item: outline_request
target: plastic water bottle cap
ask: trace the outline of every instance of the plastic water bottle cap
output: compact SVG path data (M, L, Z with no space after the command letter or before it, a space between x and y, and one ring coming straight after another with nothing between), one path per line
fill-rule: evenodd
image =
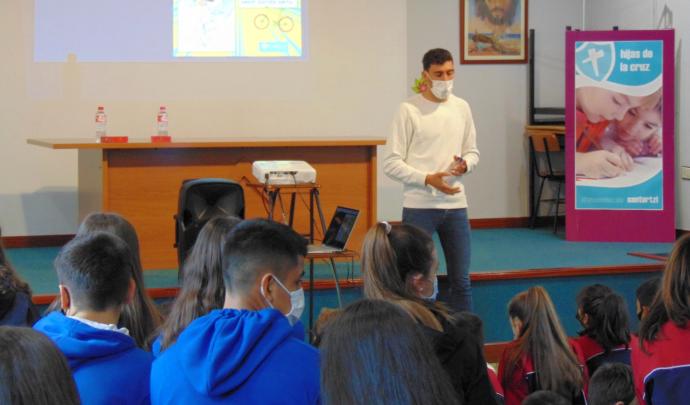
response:
M104 109L104 107L102 106L98 106L98 111L103 111Z

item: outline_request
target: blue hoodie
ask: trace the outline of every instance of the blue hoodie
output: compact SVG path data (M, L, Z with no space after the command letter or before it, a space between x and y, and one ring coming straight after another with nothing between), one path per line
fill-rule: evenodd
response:
M36 322L34 328L48 336L64 354L72 371L82 403L86 405L93 404L136 404L149 403L149 383L152 359L150 354L138 348L132 338L119 332L97 329L75 319L69 318L57 311Z
M163 352L154 362L151 375L151 404L187 403L200 404L232 403L289 404L314 404L319 402L319 354L313 347L295 338L293 329L283 314L273 309L254 311L225 309L213 311L193 321L180 335L176 343Z

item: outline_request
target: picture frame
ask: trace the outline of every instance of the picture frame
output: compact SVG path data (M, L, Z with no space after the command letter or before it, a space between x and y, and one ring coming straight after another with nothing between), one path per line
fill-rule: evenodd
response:
M528 56L528 0L460 0L460 42L461 64L522 64L527 62Z

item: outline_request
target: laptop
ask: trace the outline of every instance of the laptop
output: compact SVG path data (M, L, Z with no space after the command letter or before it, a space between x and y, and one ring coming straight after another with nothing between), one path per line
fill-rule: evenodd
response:
M335 211L324 237L323 243L319 245L313 244L308 246L308 253L329 253L340 252L344 250L347 242L349 239L359 214L359 210L338 206Z

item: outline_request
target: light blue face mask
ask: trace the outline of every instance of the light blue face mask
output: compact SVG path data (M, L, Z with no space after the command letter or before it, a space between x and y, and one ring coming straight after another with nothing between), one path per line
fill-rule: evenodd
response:
M436 277L434 278L433 287L433 291L431 295L426 297L420 297L423 299L430 302L436 302L439 291L438 286L438 278Z
M291 309L288 314L284 314L292 326L300 319L305 306L304 291L301 287L297 290L293 291L288 290L284 285L277 277L273 276L273 278L276 282L283 290L289 294L291 303ZM272 309L273 305L265 298L265 296L262 285L261 289L261 293L265 300Z

